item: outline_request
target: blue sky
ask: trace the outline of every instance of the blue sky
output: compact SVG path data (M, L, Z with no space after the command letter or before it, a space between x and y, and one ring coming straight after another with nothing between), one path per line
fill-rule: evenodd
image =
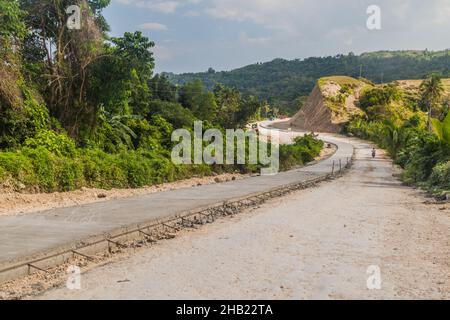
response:
M438 50L450 48L450 0L269 0L112 0L111 5L103 12L112 28L112 35L117 36L127 31L141 30L157 44L155 51L157 71L184 72L206 71L210 67L219 70L228 70L254 63L269 61L275 58L292 59L352 52L358 53L377 50L422 49ZM381 30L368 30L366 23L368 18L367 9L369 5L377 5L381 10Z

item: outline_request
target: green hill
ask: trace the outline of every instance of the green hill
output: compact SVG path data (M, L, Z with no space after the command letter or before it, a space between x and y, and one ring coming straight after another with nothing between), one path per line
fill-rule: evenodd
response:
M188 73L177 75L170 73L166 74L174 84L181 84L198 79L204 82L205 86L210 89L218 82L233 87L246 94L251 94L274 104L278 104L282 111L293 115L298 109L297 98L308 96L319 78L335 75L342 75L356 78L361 76L376 83L387 82L403 79L422 79L430 73L437 73L445 77L450 77L450 54L449 50L433 52L425 50L426 51L384 51L365 53L358 56L353 54L324 57L315 57L293 60L276 59L270 62L253 64L248 66L230 71L216 72L212 69L203 73Z

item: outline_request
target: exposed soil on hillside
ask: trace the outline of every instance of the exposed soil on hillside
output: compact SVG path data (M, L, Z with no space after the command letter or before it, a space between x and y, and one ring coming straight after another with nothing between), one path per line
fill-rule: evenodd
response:
M341 132L341 126L333 123L332 118L332 111L325 105L324 98L320 89L317 85L313 90L307 101L300 111L292 118L291 125L297 128L308 131L333 132Z
M333 77L319 80L305 104L297 114L292 119L291 124L292 126L303 130L325 132L337 133L341 132L345 123L354 115L363 113L357 106L357 101L359 98L360 92L366 84L355 79L344 77ZM341 92L345 88L351 88L351 92Z

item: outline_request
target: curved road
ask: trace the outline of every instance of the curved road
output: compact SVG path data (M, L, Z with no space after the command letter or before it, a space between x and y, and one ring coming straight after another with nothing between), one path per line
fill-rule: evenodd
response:
M356 158L354 166L346 176L313 189L303 190L282 198L273 200L256 209L241 214L236 217L224 219L195 231L186 231L174 240L166 241L110 264L93 270L82 276L82 289L77 291L60 288L48 292L41 297L47 299L263 299L404 299L439 299L450 298L450 273L449 252L450 211L443 205L429 205L418 191L404 186L394 177L392 164L383 154L373 161L370 155L371 146L359 140L324 135L324 139L349 143L356 148ZM377 273L367 273L370 266L381 273L375 279L381 281L379 289L368 290L367 279Z
M127 229L162 219L176 216L190 211L265 192L291 184L314 179L328 175L332 170L333 162L345 164L348 159L352 157L353 149L350 144L340 141L336 141L339 147L338 151L331 157L314 165L272 175L252 177L240 180L155 193L147 195L94 203L71 207L54 209L32 214L23 214L0 217L0 270L4 269L31 259L41 258L43 253L64 251L76 244L91 237ZM3 276L0 272L0 283Z

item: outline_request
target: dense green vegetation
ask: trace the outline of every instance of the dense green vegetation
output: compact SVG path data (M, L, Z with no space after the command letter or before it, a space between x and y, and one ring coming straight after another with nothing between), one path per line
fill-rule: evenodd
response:
M314 160L318 156L319 156L324 145L323 141L317 139L311 135L305 135L304 137L300 137L296 138L293 145L282 145L280 148L280 164L282 170L288 170L296 166L300 165L305 164Z
M139 32L125 33L123 37L113 38L108 36L109 27L101 12L111 0L0 0L0 184L10 186L17 190L50 191L68 191L85 186L104 188L137 187L216 172L239 170L245 172L259 169L254 166L209 166L203 165L175 166L170 159L172 147L171 134L174 129L185 128L192 131L194 120L205 120L204 129L213 128L242 128L250 120L258 119L271 113L271 108L250 95L244 95L234 89L218 84L208 90L197 80L177 87L170 83L166 77L153 74L155 62L151 51L155 44ZM74 4L79 5L82 10L82 30L69 30L66 26L66 8ZM306 137L308 144L301 147L303 154L289 162L295 165L304 162L317 154L317 147Z
M82 9L82 30L67 30L65 9L75 2L67 0L0 0L0 177L2 185L8 185L17 190L50 191L65 191L84 187L114 188L137 187L217 172L248 172L259 170L259 166L245 165L228 166L222 165L174 165L170 158L172 148L171 133L177 128L192 130L195 120L204 120L203 129L243 128L248 122L276 115L279 107L286 111L297 109L296 101L307 95L320 77L335 74L358 76L361 71L363 76L375 82L397 79L421 79L431 72L437 73L425 79L417 92L407 91L395 84L366 87L359 103L364 115L353 119L347 128L349 132L374 141L388 150L394 160L404 168L404 181L434 188L436 193L449 189L450 129L449 102L443 98L444 86L438 75L449 75L449 52L380 52L358 56L352 54L333 57L288 61L279 59L265 64L258 64L230 72L217 73L210 69L206 74L154 75L153 42L138 32L127 32L122 37L112 38L108 35L109 27L101 12L111 0L75 0ZM323 144L307 135L290 146L282 146L280 152L281 168L286 169L310 161L318 155ZM352 92L352 85L343 87L340 94L344 97Z
M448 100L444 99L442 81L438 76L433 75L424 80L417 95L411 95L394 85L390 85L374 88L365 92L360 101L361 108L366 111L366 116L352 119L347 128L348 132L377 143L380 147L385 148L397 164L403 168L403 178L406 183L419 185L428 189L438 196L443 196L450 191L450 114L448 110Z
M172 74L167 74L171 82L180 85L198 79L205 83L207 88L212 88L217 83L222 83L244 93L253 95L268 102L278 108L284 113L292 114L298 111L303 96L308 96L319 78L336 75L344 75L356 78L361 76L376 83L387 82L404 79L422 79L429 74L435 73L445 77L450 77L450 52L446 51L435 52L425 51L404 51L388 52L384 51L357 55L352 54L323 57L317 57L293 60L276 59L266 63L259 63L227 72L216 72L211 69L207 72L201 73L190 73L178 75Z

